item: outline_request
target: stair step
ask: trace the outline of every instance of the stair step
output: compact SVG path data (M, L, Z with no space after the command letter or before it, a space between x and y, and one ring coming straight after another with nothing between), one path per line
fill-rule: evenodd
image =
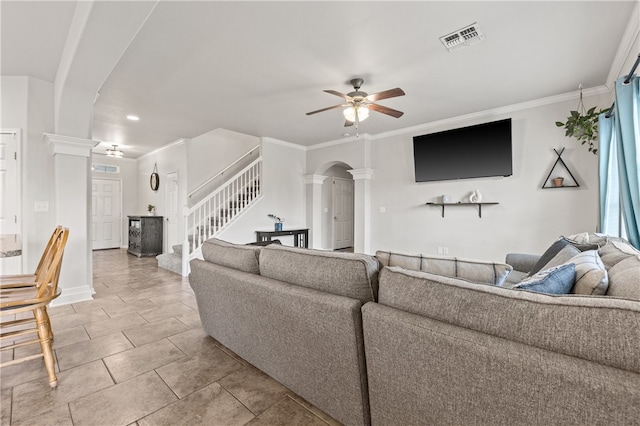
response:
M182 256L175 253L165 253L160 255L156 256L158 263L158 267L163 268L181 275L182 273Z

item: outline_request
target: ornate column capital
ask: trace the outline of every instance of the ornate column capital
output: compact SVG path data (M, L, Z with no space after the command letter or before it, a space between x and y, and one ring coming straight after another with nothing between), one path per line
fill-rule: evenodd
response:
M43 133L43 139L50 144L52 151L52 155L62 154L75 156L90 157L93 148L99 144L99 141L94 141L94 140L68 136L47 133Z

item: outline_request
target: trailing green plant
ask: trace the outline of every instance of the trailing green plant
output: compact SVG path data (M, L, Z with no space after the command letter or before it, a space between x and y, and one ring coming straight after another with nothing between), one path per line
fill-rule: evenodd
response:
M580 98L577 110L570 111L570 115L564 123L559 121L556 122L556 127L565 127L565 136L576 138L583 145L587 144L589 152L597 155L596 141L598 140L598 123L600 114L609 110L607 109L596 110L596 106L585 111L582 98L582 85L580 85Z
M267 216L272 219L277 223L285 222L283 221L286 219L282 218L281 218L273 214L268 214Z

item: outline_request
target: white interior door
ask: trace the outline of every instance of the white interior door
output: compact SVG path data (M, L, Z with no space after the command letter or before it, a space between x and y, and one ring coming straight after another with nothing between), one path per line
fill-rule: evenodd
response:
M353 246L354 220L354 186L352 180L337 178L333 177L332 182L333 228L333 249L341 249Z
M122 216L121 209L121 182L117 180L102 179L94 178L92 181L92 247L95 251L96 249L119 248L121 245L121 220Z
M17 238L22 238L20 227L21 218L20 211L20 160L18 157L20 131L8 131L2 130L0 133L0 234L10 234L21 235ZM8 257L0 258L0 271L4 274L18 274L22 273L22 265L23 259L26 259L25 252L25 243L22 239L23 256Z
M166 214L165 219L167 227L166 226L165 248L165 252L169 253L173 252L172 247L178 244L178 215L179 211L178 184L178 172L167 173L165 178L166 198Z
M20 234L18 219L19 218L18 167L17 155L18 143L16 132L3 132L0 135L0 234Z

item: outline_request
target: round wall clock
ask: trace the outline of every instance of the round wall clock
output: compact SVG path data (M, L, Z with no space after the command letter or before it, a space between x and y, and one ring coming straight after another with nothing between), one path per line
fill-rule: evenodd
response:
M159 187L159 176L157 172L157 162L154 167L154 171L152 173L150 177L150 186L153 191L157 191Z

